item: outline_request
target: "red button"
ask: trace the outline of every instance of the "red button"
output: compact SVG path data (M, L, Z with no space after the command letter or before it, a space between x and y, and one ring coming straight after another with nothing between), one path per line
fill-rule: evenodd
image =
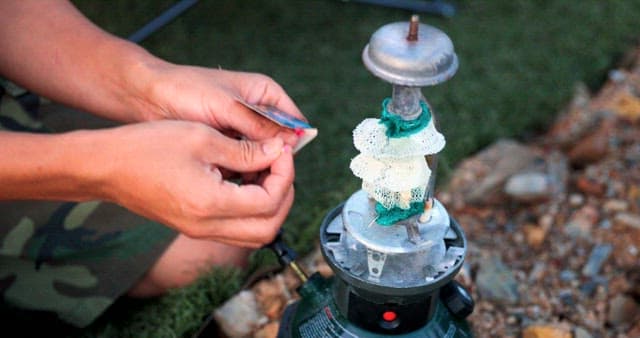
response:
M387 321L388 322L394 321L397 317L397 315L395 312L391 311L385 311L382 316L383 320Z

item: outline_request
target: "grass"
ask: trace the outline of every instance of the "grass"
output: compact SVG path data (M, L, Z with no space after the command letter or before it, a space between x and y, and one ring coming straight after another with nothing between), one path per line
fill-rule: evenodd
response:
M371 34L382 25L395 21L407 21L411 12L338 0L274 1L203 1L142 43L150 52L174 62L266 73L281 83L319 132L319 136L299 154L296 160L296 202L284 227L287 241L302 255L313 248L321 220L328 211L360 187L348 169L349 160L357 154L351 143L351 131L362 119L379 115L379 102L390 94L390 85L377 79L364 68L360 55ZM629 1L548 1L500 0L496 1L457 1L457 15L449 19L422 14L422 21L440 28L451 37L460 61L460 70L449 82L423 90L439 119L441 131L449 141L439 160L439 183L444 184L451 171L460 160L501 137L525 138L545 128L571 96L575 82L585 82L593 89L597 88L623 52L636 42L640 3ZM238 290L243 276L239 271L213 272L195 285L157 300L135 303L124 301L118 303L99 321L77 335L96 337L190 337L216 306ZM169 6L173 1L103 1L75 0L80 9L100 26L120 36L126 37ZM258 253L254 259L254 267L274 261L269 253Z

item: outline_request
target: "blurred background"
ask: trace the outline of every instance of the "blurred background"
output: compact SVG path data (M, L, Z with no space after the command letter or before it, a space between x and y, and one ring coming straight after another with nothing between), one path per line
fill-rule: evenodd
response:
M352 144L351 131L363 118L379 116L381 100L391 95L391 86L368 73L361 61L361 54L372 33L384 24L408 20L411 14L420 14L421 22L437 27L450 36L459 59L460 67L456 75L446 83L422 90L440 120L440 130L447 138L447 145L439 157L438 187L445 187L452 171L459 162L499 138L509 137L524 141L536 136L551 124L558 112L572 97L574 84L582 81L591 89L599 88L624 52L637 43L640 1L529 1L525 0L451 1L457 11L450 17L352 1L326 0L293 1L287 0L256 1L242 0L201 1L140 43L151 52L171 62L268 74L281 84L319 132L319 136L296 156L296 202L284 227L286 240L301 256L315 248L319 224L327 212L359 188L360 182L349 171L349 160L357 154ZM238 290L249 273L276 262L269 252L258 252L253 259L251 271L215 271L195 285L155 300L140 302L120 301L93 326L71 335L98 337L186 337L194 334L213 309ZM112 33L125 38L177 2L170 0L74 0L77 7L99 26Z

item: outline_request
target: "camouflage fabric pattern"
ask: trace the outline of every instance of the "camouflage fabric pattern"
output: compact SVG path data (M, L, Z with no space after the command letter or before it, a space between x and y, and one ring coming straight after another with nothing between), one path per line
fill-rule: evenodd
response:
M4 305L27 310L54 312L62 321L78 327L84 327L90 324L142 277L176 236L175 232L168 228L138 216L117 205L99 201L91 201L80 203L37 201L0 202L0 292ZM0 130L16 130L30 132L47 132L46 128L17 101L5 93L0 104Z

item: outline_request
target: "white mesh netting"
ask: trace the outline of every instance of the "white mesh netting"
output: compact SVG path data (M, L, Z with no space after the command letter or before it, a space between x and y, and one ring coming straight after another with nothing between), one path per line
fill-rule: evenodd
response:
M410 203L423 200L431 172L423 156L402 158L377 158L364 154L360 154L351 161L350 168L355 175L363 180L362 188L373 198L384 206L385 208L398 207L405 209L409 208Z
M445 139L443 135L436 130L432 119L423 130L406 137L396 138L390 138L386 136L387 127L383 124L379 123L380 120L375 118L368 118L361 122L353 131L353 138L356 149L362 153L379 158L398 158L429 155L434 154L442 150L445 145Z
M377 186L371 182L363 181L362 185L362 189L368 193L370 197L374 199L386 208L389 209L396 207L403 209L410 209L411 203L423 201L426 191L426 186L422 187L419 187L406 191L399 192L393 191Z

